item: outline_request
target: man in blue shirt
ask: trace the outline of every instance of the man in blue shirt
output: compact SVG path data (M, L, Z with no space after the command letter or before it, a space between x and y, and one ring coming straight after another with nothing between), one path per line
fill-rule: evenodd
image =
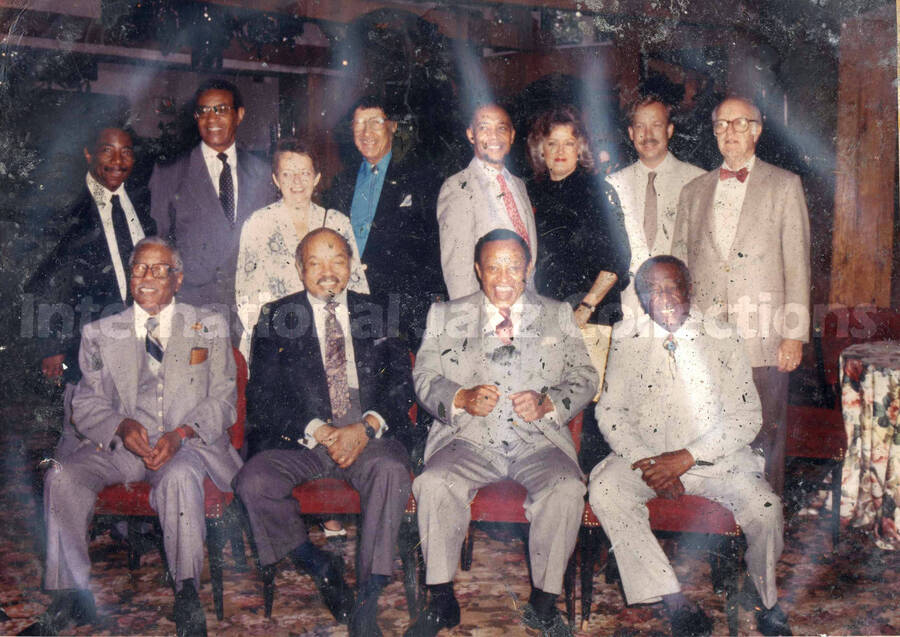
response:
M350 165L334 179L332 186L323 198L325 207L339 210L349 215L372 295L383 308L382 320L388 336L398 332L415 349L420 340L428 307L435 296L444 295L439 258L438 232L435 214L438 177L422 162L413 162L408 152L402 159L396 156L392 148L394 136L398 129L398 117L383 99L367 96L355 102L350 123L354 144L362 157L360 165Z

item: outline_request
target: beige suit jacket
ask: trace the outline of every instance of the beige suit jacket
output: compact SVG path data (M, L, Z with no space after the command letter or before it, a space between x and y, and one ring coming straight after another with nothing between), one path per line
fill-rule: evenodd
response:
M809 341L810 252L808 212L799 176L757 159L750 174L734 240L727 255L720 253L714 233L714 197L719 170L715 169L695 179L684 187L680 196L673 240L673 254L684 260L690 269L694 291L694 304L702 310L706 317L715 316L735 325L746 346L752 367L777 366L777 350L783 338Z

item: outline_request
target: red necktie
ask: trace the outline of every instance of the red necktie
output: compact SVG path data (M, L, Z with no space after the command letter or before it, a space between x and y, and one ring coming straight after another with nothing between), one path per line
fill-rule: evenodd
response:
M497 178L501 188L502 196L509 217L513 225L515 232L519 234L530 247L530 242L527 230L523 221L519 213L513 196L504 178L502 173L498 173Z
M722 182L723 181L733 177L742 183L746 180L749 173L748 169L744 167L737 171L732 171L724 167L720 167L719 178Z
M507 308L497 308L503 319L495 328L495 332L504 345L511 345L513 338L513 324L510 317L510 308L506 307Z

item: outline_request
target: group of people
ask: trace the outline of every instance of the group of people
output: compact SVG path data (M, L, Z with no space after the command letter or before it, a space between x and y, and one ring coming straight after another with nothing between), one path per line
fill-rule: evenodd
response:
M800 179L754 156L764 121L748 99L729 97L712 112L711 123L724 163L710 173L680 161L667 150L674 131L670 107L656 95L641 96L628 111L628 133L639 159L604 180L598 176L578 110L564 105L540 114L527 136L534 177L526 184L504 166L516 133L507 111L494 102L474 107L465 132L475 154L468 167L444 180L391 151L398 117L380 100L366 96L354 106L350 124L361 162L347 167L320 199L314 195L321 178L318 154L300 139L279 140L270 168L234 143L245 109L237 88L214 79L197 89L193 111L202 141L186 156L154 170L147 193L125 191L134 159L132 140L124 129L105 128L86 152L86 189L71 214L71 228L31 282L31 292L60 304L102 306L106 316L73 333L52 324L40 364L47 377L67 380L64 433L44 483L47 558L44 584L54 599L31 633L96 621L86 537L96 493L109 484L146 479L162 528L168 569L175 584L175 620L179 635L206 634L205 616L197 594L204 557L203 479L235 492L247 514L264 582L285 556L314 581L329 611L355 635L378 635L378 597L393 575L400 523L410 492L415 496L429 601L405 635L430 636L461 621L452 584L470 519L469 504L480 487L509 477L525 486L532 588L521 622L550 636L572 634L555 606L579 529L586 493L613 546L628 604L663 602L674 635L709 635L713 625L702 609L688 601L649 526L646 500L697 493L730 508L748 540L746 593L756 600L757 626L763 634L791 634L786 613L778 606L775 567L781 552L787 374L798 366L809 327L809 223ZM355 592L345 583L341 559L311 543L292 489L321 476L345 479L359 492L362 505ZM246 457L230 445L227 429L236 419L233 344L249 357ZM567 423L582 411L612 450L605 458L579 459ZM413 480L411 454L417 438L408 413L415 402L431 416L421 470Z

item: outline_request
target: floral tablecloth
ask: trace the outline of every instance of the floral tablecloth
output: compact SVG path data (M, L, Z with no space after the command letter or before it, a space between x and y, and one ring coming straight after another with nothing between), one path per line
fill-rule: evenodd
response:
M841 515L852 526L871 530L877 545L883 549L900 550L900 510L897 506L900 501L900 341L879 341L852 345L842 352L840 361L843 417L848 438L848 451L843 465Z

